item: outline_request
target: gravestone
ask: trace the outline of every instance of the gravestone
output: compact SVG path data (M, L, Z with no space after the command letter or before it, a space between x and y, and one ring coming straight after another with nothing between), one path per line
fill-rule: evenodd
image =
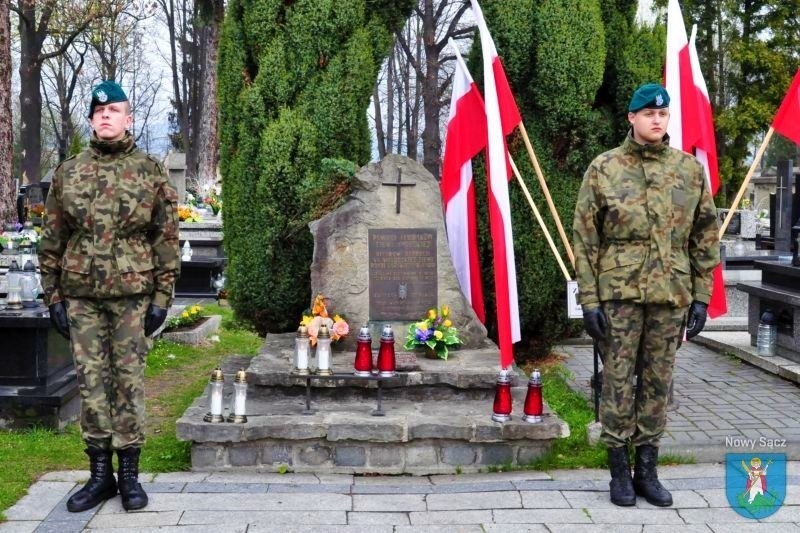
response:
M354 178L351 196L341 207L309 225L315 241L311 275L312 295L323 294L329 298L332 310L346 315L351 331L357 331L361 325L369 323L374 338L379 338L382 323L392 323L398 348L403 342L409 324L423 319L428 309L443 305L450 306L452 319L465 349L487 347L486 331L461 291L451 259L446 236L439 186L435 178L417 162L402 156L389 155L380 162L361 167ZM356 335L349 335L341 344L344 349L354 348Z
M164 166L170 182L176 190L178 195L178 203L184 203L186 195L186 160L185 153L170 151L165 158L164 162Z

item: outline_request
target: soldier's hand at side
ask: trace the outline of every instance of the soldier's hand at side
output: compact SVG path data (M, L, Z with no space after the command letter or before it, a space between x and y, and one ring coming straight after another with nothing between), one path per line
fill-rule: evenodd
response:
M66 339L70 339L70 333L67 312L64 302L62 301L50 305L48 309L49 309L50 320L53 326L57 331L61 335Z
M164 322L167 316L167 310L156 305L150 304L146 313L145 320L145 336L148 337L152 335Z
M583 312L583 317L584 327L588 334L596 341L600 340L605 338L608 325L606 317L601 307Z
M687 340L692 338L701 332L704 327L707 316L707 304L697 301L693 301L690 307L688 315L686 335Z

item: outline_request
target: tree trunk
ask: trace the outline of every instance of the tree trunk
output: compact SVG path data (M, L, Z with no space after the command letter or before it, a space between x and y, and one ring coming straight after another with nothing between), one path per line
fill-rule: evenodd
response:
M394 123L395 105L394 98L395 94L394 89L394 69L395 71L394 62L395 52L393 51L388 58L387 81L387 125L386 134L387 138L386 153L394 153Z
M426 63L425 74L422 86L422 95L424 111L425 125L422 135L423 139L423 165L438 181L440 172L441 145L439 119L441 106L439 98L439 48L436 41L436 20L434 16L433 0L425 0L426 7L422 18L423 36Z
M224 15L224 4L222 0L211 0L209 7L211 11L209 20L205 28L204 37L201 47L201 58L202 56L199 104L195 110L197 115L202 115L199 125L197 149L198 179L203 183L212 184L216 182L217 168L219 162L218 137L217 66L219 47L220 28Z
M13 150L12 133L11 94L12 65L10 41L10 27L9 6L7 2L0 2L0 222L12 222L17 221L16 204L16 184L12 172L12 154Z
M386 150L385 135L383 130L382 115L382 110L379 93L380 84L376 84L373 93L373 105L375 116L375 121L376 141L379 158L381 161L386 155Z
M40 89L41 81L41 63L39 59L42 43L42 39L35 26L35 2L29 1L22 2L22 11L24 16L19 16L20 54L20 104L22 159L21 167L22 175L22 184L38 183L40 179L42 100ZM29 25L28 20L33 21Z

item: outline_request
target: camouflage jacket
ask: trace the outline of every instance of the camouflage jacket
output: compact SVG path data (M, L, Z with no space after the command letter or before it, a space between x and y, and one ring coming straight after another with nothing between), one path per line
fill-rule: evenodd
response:
M668 139L657 145L639 145L630 133L622 145L595 158L585 173L577 201L573 226L573 239L580 304L587 310L598 307L601 302L611 300L666 304L678 307L688 306L694 299L708 304L712 283L712 272L720 260L716 211L701 164L691 155L668 146Z
M46 202L39 256L46 304L56 303L66 297L110 298L130 295L153 294L153 304L166 308L172 301L174 284L179 274L180 264L176 192L169 183L159 163L137 149L131 136L127 134L121 141L108 142L93 138L88 149L65 161L56 169Z

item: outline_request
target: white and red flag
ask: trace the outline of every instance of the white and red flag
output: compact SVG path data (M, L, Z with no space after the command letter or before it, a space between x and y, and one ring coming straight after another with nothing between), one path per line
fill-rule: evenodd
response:
M772 124L775 131L791 140L800 146L800 69L798 69L795 75L787 93L778 110Z
M522 120L512 93L503 67L477 1L470 0L479 30L483 60L485 105L488 131L487 167L489 196L490 231L493 245L495 288L501 368L506 368L514 362L513 343L521 340L519 317L516 274L508 184L511 173L505 137L513 131Z
M670 139L670 146L694 154L703 166L712 196L716 193L720 185L718 169L716 145L711 106L707 88L701 71L695 46L694 31L690 42L687 36L678 0L669 0L667 16L667 50L665 70L665 86L670 97L670 121L667 129ZM707 313L712 319L727 313L727 307L722 267L718 264L713 273L713 285Z
M456 274L463 293L470 303L480 321L485 324L485 312L478 251L475 194L471 159L481 152L487 145L487 129L484 102L457 49L453 47L457 56L456 67L453 75L451 100L443 162L441 186L449 248Z

